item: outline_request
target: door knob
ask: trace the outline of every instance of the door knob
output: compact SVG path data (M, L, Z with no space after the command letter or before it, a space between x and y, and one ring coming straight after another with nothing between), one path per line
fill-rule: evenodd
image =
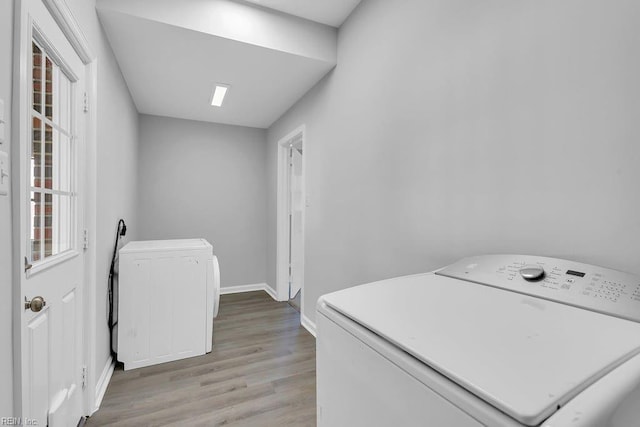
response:
M29 302L25 296L25 310L30 309L34 312L40 312L45 305L46 307L46 302L43 297L40 296L36 296L30 301Z

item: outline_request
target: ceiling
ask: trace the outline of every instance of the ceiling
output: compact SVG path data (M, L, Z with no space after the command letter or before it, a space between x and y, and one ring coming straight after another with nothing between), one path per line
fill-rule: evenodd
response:
M262 128L267 128L287 110L336 65L337 28L357 5L360 0L262 0L242 1L220 0L97 0L98 14L139 113ZM222 107L211 107L210 102L216 82L230 85Z
M246 0L244 1L282 12L334 27L339 28L350 14L360 2L360 0Z

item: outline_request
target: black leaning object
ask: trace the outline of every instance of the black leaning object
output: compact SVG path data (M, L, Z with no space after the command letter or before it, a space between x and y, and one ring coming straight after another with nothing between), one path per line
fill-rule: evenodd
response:
M114 280L115 260L116 258L119 240L121 236L125 236L127 228L123 219L120 219L118 223L113 254L111 262L108 280L108 324L110 336L110 351L114 361L116 361L117 354L114 349L113 336L113 330L117 323L113 321L114 315L113 292L114 294Z

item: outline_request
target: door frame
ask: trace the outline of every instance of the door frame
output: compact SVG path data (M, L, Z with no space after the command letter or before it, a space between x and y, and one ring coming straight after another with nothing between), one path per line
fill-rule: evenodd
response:
M12 114L11 187L13 259L12 276L13 364L13 407L15 416L21 416L23 403L22 384L22 348L21 317L24 304L21 300L21 276L24 272L23 260L21 256L21 246L23 242L23 231L21 227L21 217L22 177L25 173L25 166L22 161L23 144L29 140L29 120L30 116L29 81L30 72L27 68L27 57L30 53L32 32L26 11L26 2L36 0L15 0L14 8L13 91ZM79 24L65 0L41 0L85 66L85 80L89 111L85 117L84 144L85 167L83 168L87 180L84 186L85 196L83 203L79 208L83 212L84 226L90 236L95 236L96 224L96 153L97 131L96 111L97 99L97 61L89 43ZM94 310L84 308L82 316L85 327L82 334L83 364L87 369L85 385L82 391L84 414L90 416L96 406L95 394L90 391L95 389L95 350L96 322ZM95 306L96 284L96 254L95 245L89 245L84 254L85 263L83 276L84 284L83 306L88 307Z
M288 157L290 144L299 140L303 148L302 165L302 185L305 189L306 175L306 128L304 124L298 127L279 140L277 144L277 201L276 224L276 291L279 301L289 301L289 284L288 280L290 231L288 222L289 200L289 161ZM301 320L304 316L305 311L304 298L304 279L301 291ZM303 225L303 242L305 234L306 193L304 196L302 219ZM304 245L303 243L302 265L304 278Z

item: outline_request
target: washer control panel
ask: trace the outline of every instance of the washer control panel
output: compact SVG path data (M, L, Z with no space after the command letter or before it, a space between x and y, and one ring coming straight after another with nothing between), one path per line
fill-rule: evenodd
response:
M486 285L574 306L634 321L640 322L640 276L614 270L566 260L544 257L520 255L486 255L481 256L465 258L436 272L436 274Z

